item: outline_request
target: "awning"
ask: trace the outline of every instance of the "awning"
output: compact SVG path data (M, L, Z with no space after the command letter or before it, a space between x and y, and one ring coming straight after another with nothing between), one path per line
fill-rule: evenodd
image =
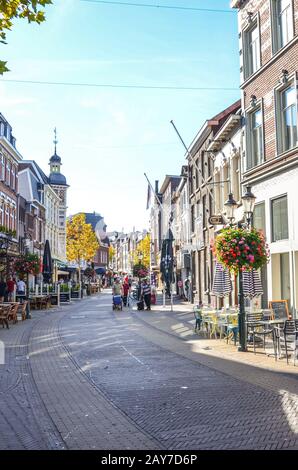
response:
M102 267L97 267L99 268L95 268L95 272L98 274L102 275L106 273L106 268Z

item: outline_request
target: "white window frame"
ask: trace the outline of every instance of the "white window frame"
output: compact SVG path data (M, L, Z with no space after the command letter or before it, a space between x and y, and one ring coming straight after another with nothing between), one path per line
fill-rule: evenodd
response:
M5 157L2 152L2 154L0 156L0 179L1 181L5 181L5 165L6 167Z
M11 176L11 164L9 160L7 158L6 163L6 176L5 180L6 184L10 186L11 182L10 180Z
M271 217L270 231L271 243L277 243L285 240L289 240L290 233L289 232L289 200L287 192L286 194L282 194L278 196L274 197L270 199L270 219ZM283 199L286 198L287 204L287 232L288 230L287 238L283 238L276 240L274 240L274 228L273 205L274 201L281 199Z
M294 17L293 0L289 0L290 4L290 22L289 26L290 30L290 36L285 44L281 45L281 37L280 32L277 27L279 27L277 13L277 2L280 0L270 0L271 23L272 41L272 53L273 55L279 51L287 45L294 37Z
M12 163L11 170L11 187L14 191L15 189L15 167Z
M245 165L245 170L248 171L263 163L264 162L265 148L264 138L265 134L264 129L264 120L263 99L256 101L255 105L247 108L245 112L246 122L245 132L246 136L246 144ZM261 111L262 123L262 152L260 161L256 164L254 163L249 166L248 164L249 160L252 164L253 149L252 132L252 115L259 110Z
M2 202L4 201L0 202L0 225L3 226L4 226L4 202Z
M261 54L261 34L259 16L257 13L246 26L242 31L243 45L243 72L244 80L248 79L253 75L260 69L262 65ZM252 58L251 51L249 45L249 37L251 33L256 27L258 32L257 51L257 58L258 62L256 70L252 70L251 62Z
M298 144L298 100L297 77L296 72L288 76L285 82L280 84L274 89L275 101L275 109L276 143L276 151L277 155L289 152L296 148ZM281 97L283 92L292 85L293 85L296 90L296 111L297 133L297 138L296 145L288 149L285 149L285 140L283 128L282 106Z

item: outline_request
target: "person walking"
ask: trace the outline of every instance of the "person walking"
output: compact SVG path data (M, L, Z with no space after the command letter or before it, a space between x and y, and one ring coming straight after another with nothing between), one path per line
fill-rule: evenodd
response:
M142 296L146 305L146 310L151 310L151 288L149 284L147 279L145 279L142 285Z
M115 282L114 282L112 290L113 294L113 296L120 295L122 295L122 286L120 282L120 279L118 278L116 278Z
M17 294L20 295L25 295L26 291L26 286L25 282L21 279L20 278L17 282Z
M15 281L11 278L10 277L7 281L7 293L8 301L11 302L13 301L13 297L16 285Z
M189 295L190 286L190 282L189 278L186 278L184 282L184 288L186 300L188 301L190 300Z
M2 276L0 282L0 302L3 302L6 295L7 289L7 285L5 280Z
M124 306L127 306L127 299L130 291L130 287L128 282L128 278L123 284L123 302Z

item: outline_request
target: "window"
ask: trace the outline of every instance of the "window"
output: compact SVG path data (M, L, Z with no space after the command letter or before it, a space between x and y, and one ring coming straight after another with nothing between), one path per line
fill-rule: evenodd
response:
M194 205L192 205L191 208L191 229L193 233L195 229L195 218L194 209Z
M207 210L206 203L206 195L204 195L203 198L203 228L207 227L206 226L206 219L207 219L206 217L207 213L206 215Z
M281 125L282 147L283 151L289 150L297 145L297 102L296 89L293 84L285 90L280 93L281 99Z
M292 0L272 0L272 16L273 46L273 51L276 52L287 44L293 37L293 19Z
M1 154L0 159L0 177L1 181L4 181L5 177L5 159L3 154Z
M272 227L272 242L276 242L276 241L288 239L288 216L287 195L282 197L278 198L271 201Z
M249 138L247 166L247 169L253 168L261 163L263 159L263 127L262 112L261 107L255 111L249 114Z
M253 225L257 230L261 230L265 236L266 234L266 228L265 209L265 202L262 202L255 205L253 216Z
M260 48L259 29L258 22L255 22L253 26L248 30L244 34L244 72L245 78L247 78L256 72L260 67Z
M6 184L10 185L10 179L11 169L11 165L9 161L7 161L6 166Z
M11 174L11 188L14 189L15 189L15 167L16 166L12 165Z
M0 223L3 227L4 223L4 205L2 201L0 204Z

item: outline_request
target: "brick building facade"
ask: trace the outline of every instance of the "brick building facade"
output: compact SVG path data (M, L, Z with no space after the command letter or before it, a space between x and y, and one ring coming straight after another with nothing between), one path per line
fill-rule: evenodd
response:
M214 139L219 130L229 118L231 114L236 113L240 107L240 102L238 101L211 119L206 121L191 144L188 155L189 175L190 215L190 228L192 244L192 252L191 263L193 300L207 304L211 304L212 299L211 296L214 267L214 259L210 244L214 237L214 228L209 222L209 217L214 214L215 206L214 164L213 153L209 148L210 144Z
M298 0L232 0L231 6L238 9L239 31L239 43L242 104L245 121L245 132L242 158L243 184L252 186L252 190L257 198L253 224L266 233L271 253L270 262L263 272L263 280L268 286L268 300L287 299L290 310L295 313L298 303L298 224L295 206L297 198L298 166L297 127L297 82L298 60Z

